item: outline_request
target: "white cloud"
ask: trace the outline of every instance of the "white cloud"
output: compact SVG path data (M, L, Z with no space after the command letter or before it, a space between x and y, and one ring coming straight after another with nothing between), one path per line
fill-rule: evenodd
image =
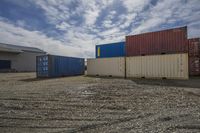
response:
M119 28L115 28L102 31L104 32L99 31L95 25L96 22L101 12L106 8L111 5L114 1L112 0L82 0L78 1L78 5L76 8L75 6L73 11L69 11L68 5L71 1L67 3L56 3L54 0L49 2L47 0L42 2L40 1L35 3L39 6L46 12L46 15L52 24L56 25L56 28L63 31L67 31L66 32L64 36L63 35L64 41L69 42L78 47L81 47L85 49L94 51L94 46L95 42L99 41L99 37L95 36L87 31L91 31L96 32L97 35L107 39L101 40L103 41L108 39L106 38L112 39L119 38L119 35L122 39L122 33L121 33ZM79 15L83 16L84 21L85 20L83 24L78 28L72 24L71 25L70 15ZM111 27L117 26L110 20L116 15L116 11L113 10L108 13L110 14L105 17L107 18L104 23L105 27ZM66 7L61 8L60 5L65 5ZM66 15L63 14L66 13ZM61 17L64 16L66 17ZM119 22L118 25L120 24Z
M132 13L130 14L124 15L124 20L125 18L124 22L119 25L120 28L123 29L128 27L133 23L135 18L137 15L136 13Z
M127 8L128 12L138 12L142 11L145 6L149 5L150 0L123 0L123 3L126 8Z
M116 12L117 11L112 10L114 11L110 11L106 17L104 21L102 21L102 24L104 28L111 28L116 26L117 24L115 22L114 23L112 19L115 18Z
M84 13L83 15L85 19L85 24L88 25L94 25L98 17L101 10L100 8L101 8L96 2L95 0L82 0L82 8L84 9Z
M77 47L69 46L62 42L58 40L54 40L53 38L50 38L38 31L29 31L19 27L14 26L14 25L3 22L0 22L0 29L1 42L6 43L19 45L36 47L44 50L50 53L50 54L63 55L70 56L74 56L79 57L77 56L82 56L84 52L84 49Z
M99 16L99 10L87 10L84 16L85 16L85 21L86 25L91 25L95 24L96 21L98 16Z
M31 31L24 29L21 22L19 22L18 27L10 23L6 23L4 20L0 21L0 30L1 28L0 35L5 39L1 39L1 41L7 43L23 45L37 47L42 49L52 54L59 54L63 55L84 57L93 56L94 58L94 45L98 43L111 41L112 40L120 40L125 34L120 32L119 28L112 29L101 32L94 25L101 11L111 4L112 4L113 0L101 0L103 1L85 0L79 1L78 7L73 11L69 11L69 5L71 1L59 0L61 1L49 0L44 0L42 1L32 1L44 11L49 23L53 24L56 28L65 32L65 34L58 38L62 39L58 40L47 36L43 33L39 31ZM74 26L74 21L70 19L70 15L77 15L77 14L81 15L85 18L85 23L80 27ZM116 11L111 11L108 18L112 19L112 16L116 14ZM89 33L90 30L96 31L97 35ZM104 38L103 40L96 36L98 35Z
M70 16L77 15L83 16L85 21L84 25L94 25L99 15L103 8L104 8L112 2L111 0L104 0L99 2L98 0L82 0L76 1L78 5L76 8L75 6L73 10L74 11L70 10L69 6L73 0L58 0L60 1L52 0L44 0L40 1L35 1L36 5L37 5L44 10L47 17L50 21L51 23L56 24L63 22L69 21Z
M188 26L189 32L188 30L188 34L189 38L193 38L200 37L200 29L199 31L200 27L200 19L197 21L191 22Z
M34 3L42 9L44 10L45 14L48 19L50 23L55 24L57 24L61 22L66 21L69 19L70 15L70 14L68 6L71 2L73 0L35 0L37 1L33 0L32 0Z
M17 20L16 24L21 27L25 27L26 26L26 22L22 20Z
M161 24L166 22L169 17L171 17L171 16L173 12L172 13L173 3L169 1L171 1L172 0L168 0L160 2L158 4L150 9L150 11L146 11L146 16L142 16L148 18L142 22L135 30L134 28L134 33L139 33L149 30L149 29L160 25Z
M98 34L102 36L107 36L112 35L120 31L119 28L115 27L117 28L109 29L111 30L106 30L100 33Z
M198 2L200 5L200 1L196 0L191 0L187 2L187 3L181 0L175 0L177 1L171 0L161 0L163 1L158 1L158 3L154 6L153 6L148 10L145 11L141 17L143 18L143 20L140 24L140 25L136 27L134 25L132 32L129 33L131 34L135 34L143 32L148 32L148 31L153 29L153 31L161 30L158 28L162 25L166 25L168 24L173 25L173 24L177 26L177 24L175 23L178 22L182 22L185 24L181 25L183 24L178 25L179 26L191 25L189 24L194 21L196 22L199 18L200 20L200 8L198 7L199 10L195 12L193 10L197 8ZM190 32L193 32L193 30L190 26L189 29ZM174 27L169 27L172 28ZM200 36L200 31L199 34Z
M11 24L7 19L0 17L0 31L1 41L6 43L19 44L41 48L53 54L58 54L83 57L83 56L88 57L94 56L94 45L99 44L110 43L120 41L124 41L126 35L131 34L135 34L143 32L154 31L160 30L160 27L173 28L170 26L182 26L182 24L189 26L189 37L196 37L200 36L200 20L200 13L199 0L190 0L186 1L180 0L158 0L156 5L152 5L150 0L80 0L76 0L76 6L72 7L73 0L26 0L30 2L43 10L48 23L54 26L57 30L50 32L57 32L58 29L63 33L56 39L52 37L48 37L43 31L30 31L24 28L28 25L24 20L20 20ZM122 12L120 6L127 10ZM18 5L24 2L14 2ZM25 7L26 8L31 4L26 4Z
M65 22L61 22L60 24L56 25L56 27L57 29L65 31L69 29L68 28L72 27L70 26L71 25Z

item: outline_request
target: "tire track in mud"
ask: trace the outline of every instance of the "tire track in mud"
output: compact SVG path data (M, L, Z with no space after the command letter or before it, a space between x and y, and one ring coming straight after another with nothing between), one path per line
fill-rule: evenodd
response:
M200 124L189 124L185 125L187 124L181 124L183 125L178 125L171 127L170 127L165 130L169 132L170 130L171 132L174 131L180 130L184 130L189 131L187 130L195 132L197 132L195 131L200 132Z
M72 133L82 132L94 129L103 127L108 126L114 125L122 123L131 121L137 119L142 119L148 117L149 117L153 114L150 113L145 115L140 115L136 117L129 117L113 120L109 122L110 121L108 121L104 123L98 124L93 124L79 127L73 130L72 130L68 132Z
M52 126L15 126L17 125L12 126L8 125L10 126L1 126L0 124L0 128L26 128L39 129L53 129L60 128L58 129L62 128L65 129L69 127L64 126L60 127L54 126L56 127Z
M52 81L30 82L21 82L22 77L16 77L16 81L11 78L11 80L7 79L8 83L2 83L0 100L0 129L7 130L7 131L16 129L20 132L29 128L36 132L38 130L50 132L70 132L74 133L79 132L100 132L100 131L104 132L108 131L115 132L138 132L142 131L151 132L156 132L158 129L167 132L166 128L177 130L190 131L199 130L198 123L191 123L199 118L198 112L199 104L199 93L185 93L181 87L178 92L176 87L174 88L144 85L119 79L118 80L112 79L106 79L92 80L88 79L88 81L77 78L74 78L75 82L64 78L60 79L52 79ZM188 116L176 116L183 112L190 115ZM189 123L184 123L181 121L186 121ZM15 75L11 75L11 77L15 77ZM88 83L92 81L92 85Z
M23 117L0 117L0 119L4 119L8 120L6 119L11 120L34 120L32 121L36 120L49 121L105 121L103 122L108 121L111 119L109 118L102 118L104 119L98 118L41 118L29 117L31 118Z
M200 131L200 124L198 125L193 125L189 124L191 125L180 125L182 126L178 125L180 126L175 126L176 129L187 129L192 130L196 129Z

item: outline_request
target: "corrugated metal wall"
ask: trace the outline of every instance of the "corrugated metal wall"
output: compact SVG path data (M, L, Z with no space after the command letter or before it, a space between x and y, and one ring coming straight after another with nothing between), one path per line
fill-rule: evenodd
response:
M190 39L188 40L189 44L189 56L195 57L199 57L200 55L200 38L193 38L195 39Z
M192 76L200 76L200 38L191 38L193 39L188 39L189 51L189 75Z
M155 32L146 33L137 35L127 36L126 39L126 55L129 56L151 55L167 54L182 53L187 53L188 51L187 31L187 27L180 27L182 28L178 28L167 30Z
M110 76L121 77L125 77L125 58L123 57L119 57L117 58L110 58L88 59L87 62L87 75L94 76L98 75L101 76Z
M45 54L43 53L26 52L23 52L18 54L6 52L0 52L0 60L10 60L11 62L11 69L19 72L35 72L36 70L36 56L39 56Z
M51 73L50 75L54 77L55 76L68 76L83 75L84 73L85 67L84 63L85 63L84 59L80 58L67 57L55 56L50 56L52 62L50 62L50 69Z
M103 58L118 57L124 57L125 55L125 42L119 42L115 43L100 45L96 45L96 58Z
M41 56L37 56L36 63L36 67L37 77L49 77L49 56L48 55L45 55Z
M171 54L169 55L159 55L145 56L127 57L126 64L126 69L127 77L134 77L139 78L143 77L148 78L159 78L178 79L188 79L188 54Z

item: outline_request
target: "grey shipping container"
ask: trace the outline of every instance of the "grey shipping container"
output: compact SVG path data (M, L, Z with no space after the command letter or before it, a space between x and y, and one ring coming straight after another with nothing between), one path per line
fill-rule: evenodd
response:
M61 56L49 55L44 55L42 56L38 56L37 59L36 63L37 71L37 76L38 78L45 77L55 77L70 76L83 75L85 70L85 62L83 58L65 57Z

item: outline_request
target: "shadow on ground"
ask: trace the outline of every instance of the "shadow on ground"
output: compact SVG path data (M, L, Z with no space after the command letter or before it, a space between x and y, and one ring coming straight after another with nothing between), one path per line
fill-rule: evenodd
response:
M192 77L188 80L178 80L162 79L130 79L133 81L137 83L137 84L150 85L166 86L173 87L179 87L194 88L200 88L200 77Z
M68 78L81 76L82 75L78 75L76 76L68 76L54 77L48 78L46 77L42 78L38 78L34 77L34 78L20 79L19 81L28 82L32 82L41 81L48 80L57 79Z
M49 80L53 78L26 78L28 79L23 79L18 81L29 82L33 82L38 81Z
M188 80L180 80L164 79L130 79L133 81L137 83L137 84L148 85L156 85L161 86L178 87L195 88L200 88L200 77L192 77ZM18 81L29 82L43 81L45 80L58 79L74 77L75 76L68 76L66 77L62 76L64 77L48 78L32 78L22 79ZM124 78L116 77L118 78L108 77L92 76L82 76L85 77L97 78L104 79L122 79Z

